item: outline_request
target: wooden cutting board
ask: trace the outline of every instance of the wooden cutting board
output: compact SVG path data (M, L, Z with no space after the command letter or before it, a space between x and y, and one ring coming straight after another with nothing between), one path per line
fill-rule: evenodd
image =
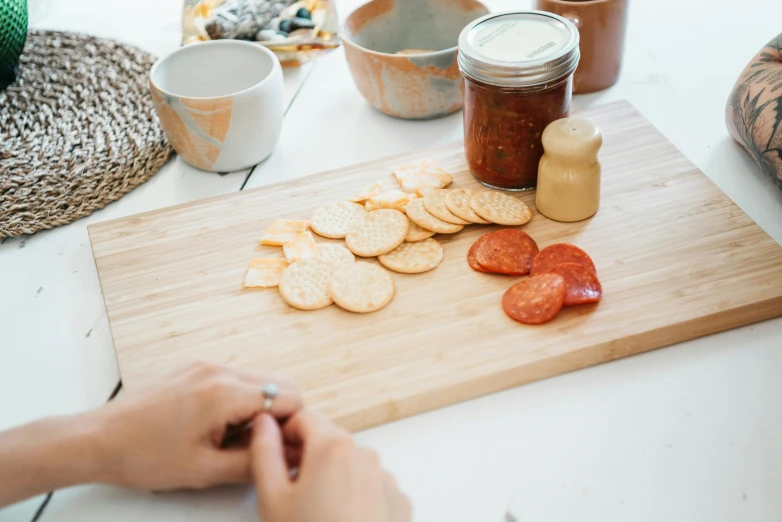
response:
M461 144L414 152L270 186L93 225L89 230L124 386L131 388L195 357L244 369L272 371L295 378L309 403L345 427L358 430L514 386L757 321L782 314L782 249L628 103L622 102L584 111L604 131L602 207L593 219L573 224L556 223L536 213L525 229L542 247L557 242L574 242L593 256L605 291L600 305L565 309L553 322L535 327L512 322L502 311L501 296L518 278L473 272L464 258L470 245L482 234L497 227L472 225L454 236L438 236L445 249L445 260L435 271L417 275L393 274L398 294L387 308L369 315L352 314L334 306L314 312L297 311L284 304L276 289L243 290L243 279L250 258L279 253L279 248L258 246L258 237L274 217L307 218L319 204L347 198L363 185L381 179L391 183L391 168L429 157L454 174L454 187L480 187L466 169ZM534 191L519 196L534 209Z

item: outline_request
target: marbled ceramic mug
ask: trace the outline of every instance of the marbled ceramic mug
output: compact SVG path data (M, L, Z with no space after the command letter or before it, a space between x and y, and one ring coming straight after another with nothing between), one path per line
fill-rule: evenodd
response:
M274 53L262 46L247 41L221 40L194 44L180 48L157 61L150 71L150 89L162 127L175 150L186 162L200 169L216 172L240 170L257 164L270 155L280 136L284 110L283 82L281 65Z

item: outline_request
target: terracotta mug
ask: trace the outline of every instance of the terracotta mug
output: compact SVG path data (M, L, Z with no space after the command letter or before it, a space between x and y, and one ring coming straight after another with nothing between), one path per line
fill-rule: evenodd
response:
M567 18L577 26L580 34L580 46L581 58L574 76L573 91L581 94L597 91L611 86L618 80L624 47L624 39L628 7L628 0L537 0L537 9L554 13Z

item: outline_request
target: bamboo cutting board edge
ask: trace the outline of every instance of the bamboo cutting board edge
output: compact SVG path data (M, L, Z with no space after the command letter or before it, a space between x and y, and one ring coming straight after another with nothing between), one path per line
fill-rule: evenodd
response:
M782 298L775 298L739 309L733 309L712 315L698 318L681 324L681 328L675 331L667 331L662 328L639 333L634 336L605 342L554 356L517 367L510 367L500 372L478 376L473 380L461 381L428 393L390 401L382 408L373 408L351 411L333 420L346 429L357 431L495 393L606 363L668 347L680 343L720 333L731 329L782 316ZM715 320L721 325L716 329L712 326Z

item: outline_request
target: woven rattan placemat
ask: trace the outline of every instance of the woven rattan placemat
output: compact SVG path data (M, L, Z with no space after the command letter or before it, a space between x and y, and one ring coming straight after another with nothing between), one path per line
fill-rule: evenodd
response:
M134 47L109 40L66 32L30 31L20 62L18 81L0 93L0 238L32 233L70 223L116 200L151 177L170 157L172 150L160 127L147 86L148 72L154 61L154 57Z

